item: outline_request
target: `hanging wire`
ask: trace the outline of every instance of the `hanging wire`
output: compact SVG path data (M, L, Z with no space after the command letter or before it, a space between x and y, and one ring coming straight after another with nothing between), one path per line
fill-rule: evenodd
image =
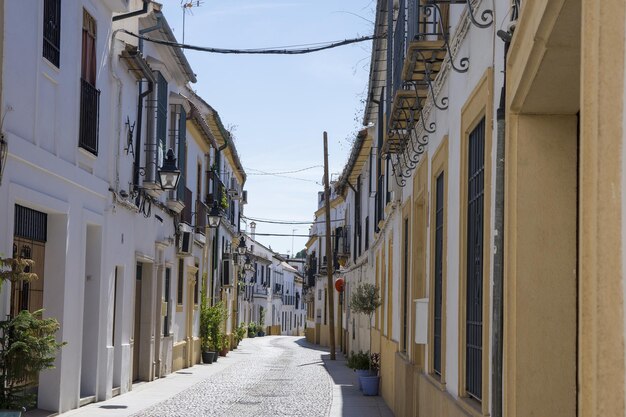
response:
M298 55L316 52L371 40L379 38L383 38L384 35L375 36L371 35L339 41L329 42L316 47L287 49L264 48L248 49L234 49L222 48L206 47L191 45L152 38L147 36L141 35L122 29L120 31L136 38L150 42L163 45L204 52L223 54L264 54L287 55Z

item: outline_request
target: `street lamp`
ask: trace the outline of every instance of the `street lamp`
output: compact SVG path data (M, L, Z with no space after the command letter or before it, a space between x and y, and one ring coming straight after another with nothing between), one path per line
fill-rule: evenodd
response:
M246 272L250 272L253 271L254 267L249 256L246 256L244 265L244 269Z
M162 167L158 171L159 179L162 190L173 190L177 187L181 172L176 165L176 159L174 156L173 149L168 149L167 156L163 163Z
M211 209L208 215L208 219L209 227L214 229L219 227L221 220L221 216L220 209L219 209L217 201L214 201Z
M246 254L247 250L247 248L245 242L245 236L242 234L241 234L239 239L239 243L237 247L237 250L238 254L242 256ZM247 258L248 260L250 259L248 258Z

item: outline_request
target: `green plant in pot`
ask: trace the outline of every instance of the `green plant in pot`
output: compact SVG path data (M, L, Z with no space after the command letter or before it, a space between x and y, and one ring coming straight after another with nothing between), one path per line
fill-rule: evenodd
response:
M253 338L257 335L258 329L257 331L257 326L256 322L250 322L248 325L248 336L249 338Z
M210 312L209 317L209 343L210 349L214 352L219 352L221 348L220 343L220 335L222 335L222 325L228 317L228 312L226 308L221 301L213 306L209 307ZM216 353L214 356L214 360L217 360L218 355Z
M350 300L350 308L353 313L366 315L368 319L368 328L371 334L371 326L372 317L378 307L382 304L381 301L378 288L374 285L370 283L359 283L352 294ZM362 388L365 395L377 395L378 391L379 377L378 375L380 354L371 354L369 362L370 366L370 372L371 376L359 376L359 386ZM376 394L366 393L364 384L365 378L372 378L376 379ZM371 379L367 381L369 388L373 383ZM371 335L370 333L370 348L369 352L371 352ZM372 390L367 391L372 393ZM374 363L375 358L376 362Z
M0 321L0 413L5 416L19 416L27 408L33 407L36 402L36 395L33 390L37 385L40 371L54 368L54 362L57 352L66 343L57 343L55 336L60 326L57 320L53 318L42 318L43 310L38 310L32 313L24 309L13 317ZM37 275L28 271L34 264L32 260L17 258L0 258L0 286L7 280L15 283L37 279Z
M225 334L221 333L219 336L219 355L222 356L226 356L229 350L230 343L229 342L228 336Z
M257 328L257 335L261 337L266 335L265 334L265 320L266 312L264 308L260 306L259 323L259 324Z
M379 375L378 375L380 367L380 353L372 353L369 360L370 366L370 375L363 375L359 377L359 381L364 395L369 396L374 396L378 395L380 379Z
M371 374L370 369L370 357L369 352L360 351L356 354L353 350L348 358L347 362L347 366L355 371L357 375L358 383L359 390L362 390L360 379L361 376Z
M244 323L240 323L238 327L236 328L234 337L236 345L237 345L245 338L247 331L247 325ZM234 346L235 349L238 346Z
M203 278L201 290L200 319L200 327L199 331L201 346L201 354L203 363L208 364L212 364L216 352L211 350L211 326L213 310L208 304L206 282L207 275L205 272L202 277Z

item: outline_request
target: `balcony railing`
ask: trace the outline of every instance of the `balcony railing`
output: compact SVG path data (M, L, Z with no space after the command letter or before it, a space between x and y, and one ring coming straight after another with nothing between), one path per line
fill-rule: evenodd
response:
M347 225L336 229L337 237L337 244L336 251L339 256L349 256L350 252L350 227Z
M99 154L98 153L99 99L100 93L95 87L85 80L81 78L81 90L80 115L79 146L84 149L95 155Z
M282 295L283 291L283 285L281 284L276 284L276 283L274 284L273 293L276 295Z
M218 172L211 170L208 174L208 179L211 185L206 199L206 203L209 208L212 207L213 203L217 202L218 206L222 211L225 218L229 220L234 225L235 218L232 199L229 196L225 185L220 178Z
M393 67L392 72L393 76L393 90L394 92L398 90L402 87L402 69L404 64L404 60L406 52L405 48L406 38L406 17L405 2L401 0L393 36Z

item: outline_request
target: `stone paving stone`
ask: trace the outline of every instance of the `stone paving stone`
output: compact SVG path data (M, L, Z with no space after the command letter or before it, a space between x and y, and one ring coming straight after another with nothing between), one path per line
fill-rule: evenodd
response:
M249 357L241 360L217 374L213 375L188 389L166 400L133 415L133 417L147 417L248 416L327 416L330 412L332 397L332 381L325 368L319 350L303 349L293 337L268 337L263 340L254 340L259 349L250 351Z

